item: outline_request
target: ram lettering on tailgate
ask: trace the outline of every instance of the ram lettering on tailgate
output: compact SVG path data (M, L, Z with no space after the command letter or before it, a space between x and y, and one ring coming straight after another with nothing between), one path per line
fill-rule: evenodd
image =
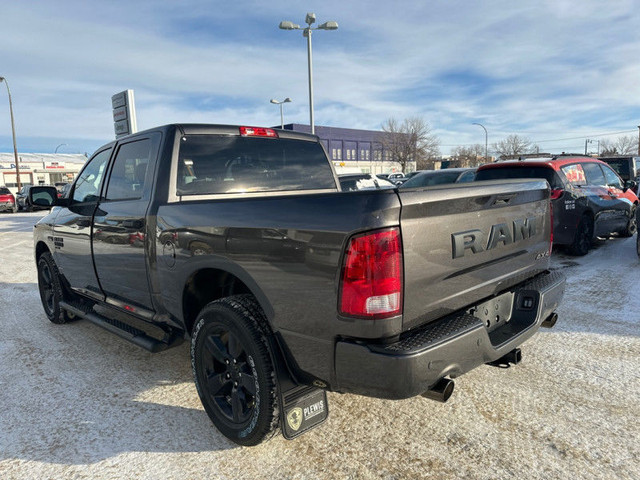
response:
M492 224L486 245L484 240L485 236L484 231L477 229L469 230L452 234L452 258L458 258L463 257L468 249L474 254L486 250L490 250L495 248L501 244L506 246L516 242L530 238L536 234L536 226L542 217L527 217L529 218L513 220L511 229L507 223Z

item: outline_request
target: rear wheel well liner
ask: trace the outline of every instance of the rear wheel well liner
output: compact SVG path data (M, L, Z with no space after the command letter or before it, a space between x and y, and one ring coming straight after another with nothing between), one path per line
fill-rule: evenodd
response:
M196 322L197 315L207 304L218 299L234 295L247 294L253 295L269 320L273 315L273 311L261 291L254 286L250 286L238 276L226 270L208 267L192 272L185 281L182 294L182 306L183 321L186 331L191 334Z

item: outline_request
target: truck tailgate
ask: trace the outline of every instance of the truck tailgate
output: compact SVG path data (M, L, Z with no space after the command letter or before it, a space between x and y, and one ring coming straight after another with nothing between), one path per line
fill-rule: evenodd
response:
M543 180L506 180L447 185L435 187L397 190L402 205L400 219L404 258L404 304L403 329L409 329L469 306L521 282L547 269L549 260L551 222L548 184Z

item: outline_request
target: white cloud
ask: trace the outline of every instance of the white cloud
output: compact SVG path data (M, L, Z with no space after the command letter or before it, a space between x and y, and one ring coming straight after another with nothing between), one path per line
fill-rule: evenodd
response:
M387 118L423 115L441 137L443 144L476 143L483 138L471 123L480 120L494 137L511 133L545 132L560 137L635 128L640 116L640 66L638 62L640 13L631 0L604 5L596 1L469 2L457 0L443 2L370 2L359 4L331 1L306 3L304 7L282 1L226 4L223 10L206 1L176 2L40 2L2 5L1 73L11 81L16 117L23 144L31 137L92 139L113 137L109 96L128 87L135 89L140 127L176 121L266 124L278 124L280 111L268 102L269 98L289 96L295 101L285 106L285 122L308 122L307 98L306 45L300 33L277 30L277 23L284 18L301 23L307 10L317 12L319 22L334 19L340 23L339 31L314 33L314 66L316 123L355 128L378 128ZM0 137L6 138L5 123L0 118Z

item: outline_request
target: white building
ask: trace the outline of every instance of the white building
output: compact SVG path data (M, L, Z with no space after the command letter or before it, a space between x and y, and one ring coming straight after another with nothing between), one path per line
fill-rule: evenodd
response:
M53 185L60 183L73 181L87 160L84 154L72 154L22 153L19 156L19 165L20 181L22 185ZM14 154L10 153L0 153L0 186L7 186L14 194L17 190L17 183Z

